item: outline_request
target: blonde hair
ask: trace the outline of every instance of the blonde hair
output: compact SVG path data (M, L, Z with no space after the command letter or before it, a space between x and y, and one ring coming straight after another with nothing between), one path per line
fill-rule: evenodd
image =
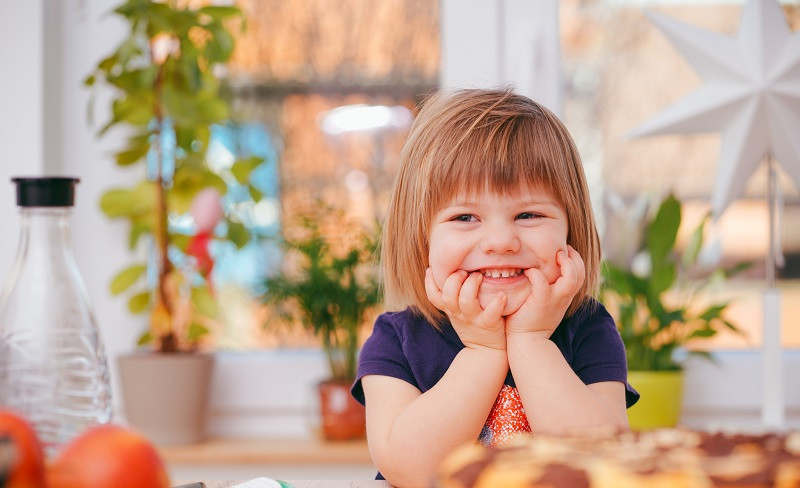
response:
M521 188L547 187L559 200L568 215L568 242L584 259L587 279L567 310L569 316L590 296L595 294L599 278L600 247L581 161L573 140L565 127L553 113L530 99L507 90L467 89L433 95L425 101L415 120L399 157L399 164L387 210L382 243L385 298L387 309L398 310L411 307L437 327L447 318L427 298L424 283L425 270L428 266L429 236L433 217L457 194L479 192L485 188L504 195L517 193Z

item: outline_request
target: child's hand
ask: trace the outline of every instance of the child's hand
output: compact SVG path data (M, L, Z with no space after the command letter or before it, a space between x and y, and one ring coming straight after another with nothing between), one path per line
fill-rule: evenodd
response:
M561 274L551 285L539 269L534 268L526 269L525 274L531 282L531 293L521 307L514 313L506 317L506 334L531 333L545 338L549 338L562 319L573 298L583 284L585 277L585 267L581 255L568 245L568 252L558 251L555 262L560 266Z
M446 313L459 337L466 347L486 347L505 350L505 325L502 314L507 298L505 294L501 293L494 297L485 308L482 308L477 297L483 277L480 273L476 272L469 274L463 270L457 270L446 279L441 291L435 282L430 268L426 269L425 286L428 298L434 306Z

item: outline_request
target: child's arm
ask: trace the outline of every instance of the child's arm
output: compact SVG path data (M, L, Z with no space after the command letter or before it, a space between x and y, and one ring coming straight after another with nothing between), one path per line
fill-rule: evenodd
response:
M548 283L543 274L535 269L525 270L532 286L531 294L521 308L506 319L508 360L530 424L534 433L562 434L569 433L584 433L588 430L609 431L627 430L627 422L624 385L619 382L601 382L586 386L568 364L558 348L549 338L559 323L576 292L580 289L585 277L583 261L578 253L569 246L567 253L560 251L556 259L561 268L561 276L552 284Z
M460 444L476 441L507 374L508 364L505 347L505 325L501 315L506 301L505 295L496 297L483 310L476 297L483 277L479 274L457 271L448 277L440 290L435 282L429 269L425 280L427 296L435 306L446 313L465 347L457 355L442 378L429 390L424 393L402 380L386 376L365 376L362 380L367 408L367 431L371 455L382 474L393 484L401 486L431 486L436 468L445 456Z
M508 354L510 366L525 409L526 415L534 433L553 434L557 435L568 434L605 433L628 430L624 385L620 382L609 381L585 385L572 370L555 343L547 339L521 336L513 338L509 336Z
M458 353L447 372L435 386L424 393L402 380L386 376L371 375L363 377L362 383L366 400L367 432L369 447L373 461L386 479L394 486L431 486L437 467L446 455L461 444L476 441L508 371L508 365L505 352L490 348L480 349L465 348Z

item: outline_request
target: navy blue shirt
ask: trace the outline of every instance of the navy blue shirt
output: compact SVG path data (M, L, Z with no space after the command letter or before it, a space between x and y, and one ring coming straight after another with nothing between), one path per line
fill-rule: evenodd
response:
M387 312L377 318L372 333L361 350L356 381L350 391L358 402L365 404L361 380L366 375L380 375L393 377L406 381L424 393L431 388L441 379L460 350L465 347L451 325L447 322L439 332L420 315L408 309L400 312ZM618 381L624 383L626 388L626 403L629 408L638 400L639 395L627 382L627 370L624 346L613 319L602 304L592 299L587 301L573 315L562 320L550 338L557 346L576 375L586 384L608 381ZM515 386L510 370L504 384Z

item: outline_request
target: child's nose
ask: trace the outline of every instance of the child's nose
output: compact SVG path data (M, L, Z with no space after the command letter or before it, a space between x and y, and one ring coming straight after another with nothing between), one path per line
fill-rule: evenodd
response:
M521 246L520 240L513 226L487 226L482 236L480 247L482 252L487 253L494 253L498 254L511 253L519 251Z

